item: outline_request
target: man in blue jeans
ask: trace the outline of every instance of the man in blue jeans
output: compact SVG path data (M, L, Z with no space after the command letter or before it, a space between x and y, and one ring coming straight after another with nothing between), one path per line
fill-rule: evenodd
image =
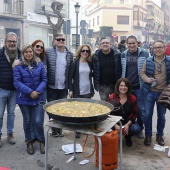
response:
M47 101L50 102L55 100L67 98L68 92L68 77L70 65L73 60L73 55L65 46L65 36L62 34L58 34L55 38L54 42L54 46L46 49L46 53L47 71L48 84L47 87ZM61 129L53 128L52 127L51 135L57 137L59 136L62 137L64 136Z
M122 77L123 77L127 78L130 82L132 86L132 94L134 94L136 96L137 100L137 104L139 112L138 118L137 120L140 126L143 128L143 120L144 110L145 110L143 105L144 99L141 89L143 82L140 77L140 73L142 69L143 64L145 61L149 56L148 52L147 51L143 49L138 47L138 44L137 39L134 35L130 35L127 39L126 42L128 49L123 52L122 52L121 56L122 72ZM138 136L140 138L144 138L142 131L141 132Z
M153 46L154 56L149 57L144 64L141 73L141 77L144 82L145 82L142 87L143 94L145 95L145 109L146 109L144 117L145 131L145 138L144 143L146 146L150 146L151 144L152 130L152 119L155 102L156 102L157 106L157 127L156 140L158 144L162 146L164 145L164 141L163 137L164 133L163 132L165 125L165 118L166 108L162 105L158 103L157 102L160 95L164 88L166 87L170 80L170 57L165 56L165 45L163 41L162 40L158 40L153 43Z
M0 49L0 149L2 146L2 141L1 141L3 122L3 118L5 110L6 107L7 109L7 138L9 143L11 144L15 144L15 140L13 134L14 123L15 115L14 111L15 109L16 104L15 89L13 85L13 72L12 65L15 59L19 58L20 56L20 52L17 47L17 36L15 33L11 32L9 32L6 37L5 39L5 43L4 47Z

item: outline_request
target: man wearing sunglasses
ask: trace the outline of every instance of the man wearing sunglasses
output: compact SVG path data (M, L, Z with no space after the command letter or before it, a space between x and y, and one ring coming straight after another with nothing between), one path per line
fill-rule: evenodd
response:
M117 80L121 77L121 67L120 52L115 49L112 49L111 46L110 42L110 38L106 37L102 37L100 41L100 49L96 51L92 59L93 59L93 63L94 83L94 87L96 91L99 91L99 93L101 100L106 101L108 101L109 97L110 94L114 92L114 88Z
M165 121L166 108L158 102L158 99L162 91L163 91L170 81L170 57L166 56L165 53L166 47L165 49L165 44L162 40L158 40L153 43L153 49L154 55L148 58L147 59L143 66L141 73L141 77L144 82L144 83L142 87L143 92L145 95L145 106L146 112L144 117L145 131L145 138L144 143L146 146L150 146L151 144L152 130L152 119L155 102L157 105L157 127L156 140L158 144L162 146L164 145L164 141L163 137L164 133Z
M4 47L0 49L0 148L2 147L2 143L1 138L2 134L1 130L3 125L3 118L6 106L7 108L7 139L10 144L15 144L15 140L13 134L14 122L15 116L14 109L15 111L16 102L16 98L15 89L13 85L13 72L12 65L15 59L17 59L21 57L21 54L18 48L17 47L18 42L17 39L17 35L13 32L9 32L6 37L5 39L5 43Z
M47 87L47 101L50 102L55 100L67 98L68 92L68 76L70 65L73 59L73 55L65 46L65 36L62 34L58 34L55 38L54 42L54 46L46 49L47 69L48 86ZM63 136L62 131L61 129L52 128L51 134L54 136Z

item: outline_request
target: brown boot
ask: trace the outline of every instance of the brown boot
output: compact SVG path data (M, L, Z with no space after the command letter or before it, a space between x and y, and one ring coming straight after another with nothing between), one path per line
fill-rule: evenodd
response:
M40 141L40 152L41 154L45 154L45 142L44 141Z
M34 153L34 149L32 141L28 141L30 142L27 142L27 152L29 155L33 155Z
M16 143L15 139L13 135L14 134L9 134L7 137L8 142L13 145L14 144Z

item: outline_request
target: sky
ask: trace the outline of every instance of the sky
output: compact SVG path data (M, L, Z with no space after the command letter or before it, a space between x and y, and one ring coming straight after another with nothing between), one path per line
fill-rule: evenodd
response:
M160 7L161 7L161 0L151 0Z

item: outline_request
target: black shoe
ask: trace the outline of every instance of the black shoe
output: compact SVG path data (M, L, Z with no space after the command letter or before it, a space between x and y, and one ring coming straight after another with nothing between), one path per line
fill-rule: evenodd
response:
M62 133L62 129L60 129L58 128L57 130L60 137L64 137L64 134Z
M32 142L28 142L27 145L27 152L29 155L33 155L34 153L33 143Z
M56 137L58 137L59 136L58 129L54 128L51 128L50 135Z
M126 145L129 147L133 146L132 145L131 135L130 137L130 135L126 135L125 137L126 141Z
M151 144L151 137L150 136L146 136L144 142L145 147L146 146L150 146Z
M76 138L80 138L81 134L80 132L76 132Z
M158 137L157 135L156 139L157 143L162 146L164 146L165 145L163 137Z
M40 152L41 154L45 154L45 142L44 141L40 141Z

